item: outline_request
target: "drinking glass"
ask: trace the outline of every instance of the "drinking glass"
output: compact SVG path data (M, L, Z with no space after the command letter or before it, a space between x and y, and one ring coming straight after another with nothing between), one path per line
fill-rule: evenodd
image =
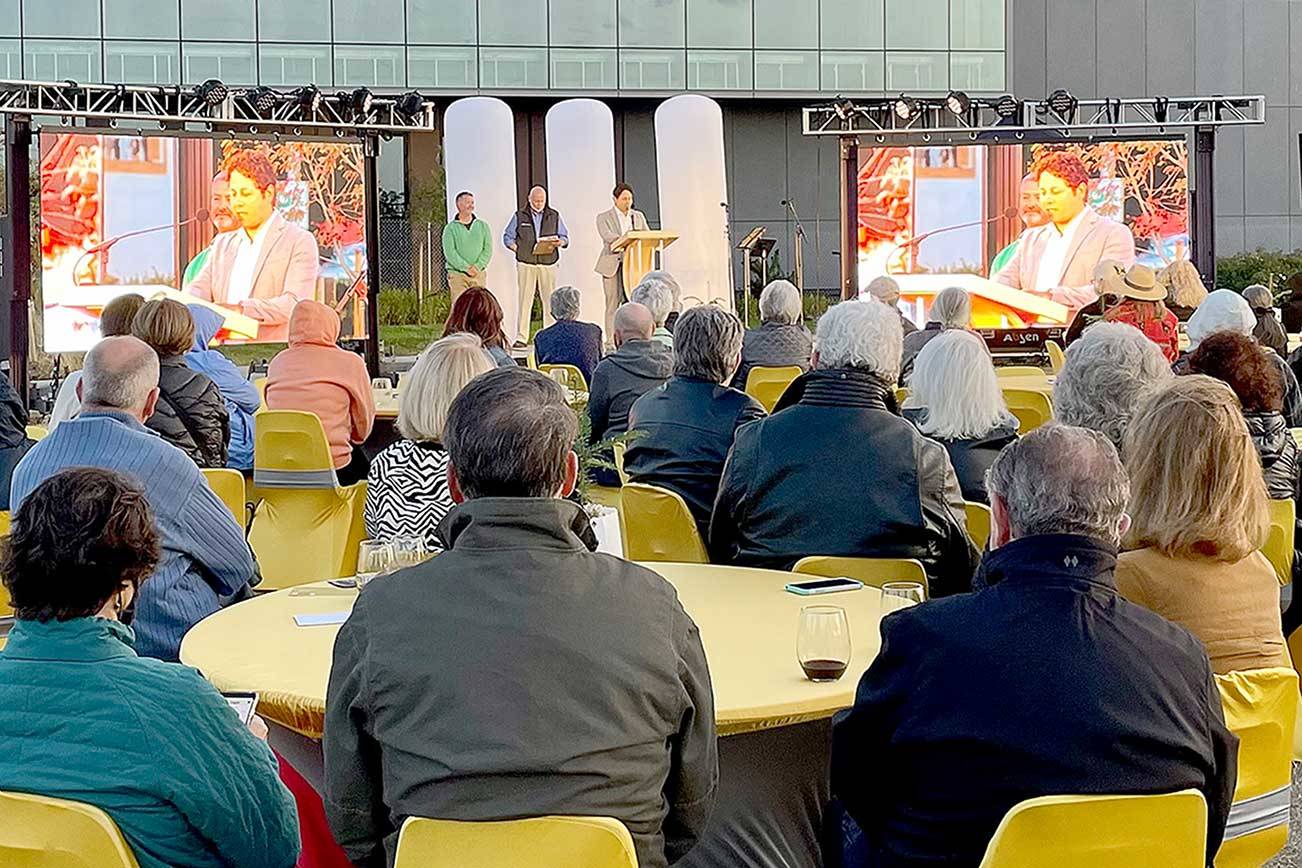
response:
M882 612L894 611L924 602L926 598L926 593L922 584L914 582L891 582L883 584L881 589L882 595Z
M808 606L801 609L797 636L796 649L798 660L807 678L816 682L829 682L838 680L844 673L851 658L851 641L849 624L845 609L834 606Z
M359 546L356 577L359 590L363 588L373 579L391 570L394 562L394 550L390 542L368 539L361 542Z
M395 569L399 569L420 564L428 557L423 537L414 536L395 536L391 541L393 552L393 561Z

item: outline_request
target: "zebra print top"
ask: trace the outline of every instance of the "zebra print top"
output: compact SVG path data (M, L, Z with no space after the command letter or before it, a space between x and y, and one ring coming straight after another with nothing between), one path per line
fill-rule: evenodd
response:
M367 534L371 539L388 540L396 536L423 536L430 551L442 550L434 534L440 521L454 506L447 483L448 452L440 445L430 442L419 443L404 439L389 445L374 458L369 471L364 513Z

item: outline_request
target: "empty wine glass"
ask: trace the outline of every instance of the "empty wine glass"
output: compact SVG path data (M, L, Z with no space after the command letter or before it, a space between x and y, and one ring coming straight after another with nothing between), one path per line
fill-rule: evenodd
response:
M393 561L395 569L418 565L426 559L427 555L424 539L418 536L397 536L390 541L393 551Z
M926 598L926 592L922 584L914 582L890 582L882 585L882 612L894 611L924 602Z
M816 682L828 682L838 680L848 667L852 651L849 624L845 609L834 606L808 606L801 609L796 646L798 660L807 678Z
M389 571L393 568L394 558L394 551L390 542L368 539L361 542L359 546L356 575L357 583L359 590L365 587L372 579Z

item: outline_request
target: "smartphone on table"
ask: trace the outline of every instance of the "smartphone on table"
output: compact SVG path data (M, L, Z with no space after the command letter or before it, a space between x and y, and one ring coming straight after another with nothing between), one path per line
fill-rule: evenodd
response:
M788 583L784 589L790 593L805 596L817 595L857 590L864 588L862 582L846 577L835 577L837 578L815 579Z

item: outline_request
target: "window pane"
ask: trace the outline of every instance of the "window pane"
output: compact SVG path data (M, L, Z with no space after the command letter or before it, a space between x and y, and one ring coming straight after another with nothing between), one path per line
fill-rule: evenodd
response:
M106 76L109 81L145 84L180 84L180 64L179 47L177 43L144 42L107 42L105 46L105 66Z
M407 37L409 42L444 43L472 45L476 43L477 12L475 0L407 0Z
M256 35L254 0L181 0L182 16L182 36L186 39L226 39L253 40Z
M334 27L333 40L337 43L401 43L405 39L403 0L333 0Z
M82 36L100 38L100 0L23 0L23 14L22 23L24 35L28 37L39 36L73 37Z
M182 49L184 84L196 84L214 78L231 85L249 85L257 83L255 46L250 43L205 43L185 42Z
M950 0L950 48L1003 50L1005 46L1005 0Z
M685 85L685 56L682 50L625 49L620 51L621 73L620 88L627 90L683 90Z
M948 0L886 0L886 47L890 49L948 49Z
M2 39L0 43L0 75L6 79L15 80L22 78L22 54L19 39Z
M673 48L685 46L685 17L684 0L624 0L619 5L619 45L625 46Z
M820 0L821 14L821 44L823 48L844 48L859 49L883 47L884 0Z
M821 90L836 93L862 91L879 92L884 90L884 54L880 52L831 52L824 51L821 56L822 62Z
M477 63L477 50L473 47L429 47L413 46L408 48L408 80L410 85L416 87L464 88L478 86Z
M813 91L819 89L819 56L817 51L757 51L755 55L755 89L764 91L771 90L792 90Z
M480 48L481 88L547 88L547 50L543 48L536 49Z
M892 92L935 90L939 91L948 90L948 54L944 52L886 52L886 89Z
M753 59L751 51L689 51L687 59L688 69L688 88L692 90L751 90L753 81Z
M146 38L179 39L178 10L176 0L104 0L104 37L109 38Z
M754 0L754 38L756 48L819 48L818 24L819 14L819 0Z
M956 52L951 54L950 67L951 71L950 88L967 91L987 91L1002 92L1005 88L1005 55L1001 52Z
M688 45L696 47L749 47L753 44L752 25L752 0L688 0Z
M550 53L551 67L551 87L558 89L593 89L614 90L618 87L616 51L612 49L552 49Z
M614 46L616 42L615 9L615 0L550 0L550 44L554 46L574 45L579 46Z
M405 85L405 56L403 47L367 47L334 45L335 86L357 86L361 85L385 87Z
M52 81L71 79L81 82L102 82L100 41L71 41L26 39L24 43L24 64L26 76L30 79Z
M259 28L258 36L260 40L315 41L328 42L331 38L330 0L276 0L269 2L258 2Z
M334 84L331 66L331 50L329 45L289 45L265 44L260 47L259 79L262 84L273 86L297 86L309 83L325 86Z
M546 0L479 0L479 42L483 45L532 45L545 46L547 42Z
M0 36L12 36L16 37L21 35L20 28L21 15L20 8L20 0L0 0Z

